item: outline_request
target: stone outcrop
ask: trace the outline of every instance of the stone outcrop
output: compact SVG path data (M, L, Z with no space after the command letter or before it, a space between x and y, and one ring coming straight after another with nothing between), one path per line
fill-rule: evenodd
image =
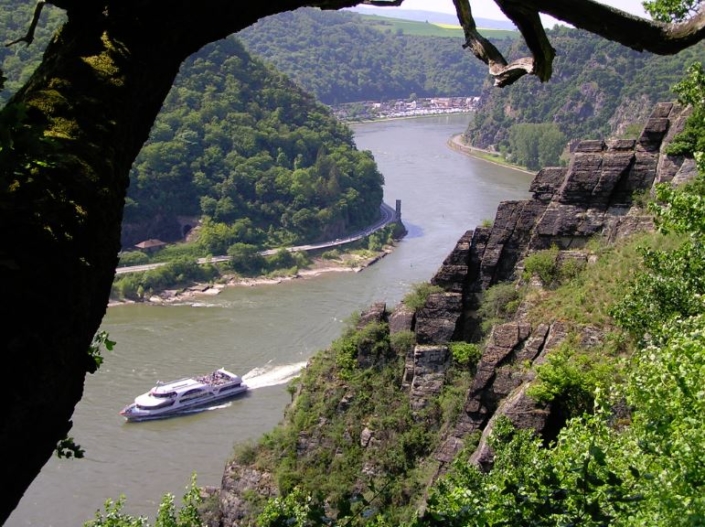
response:
M417 344L397 353L405 353L399 388L408 398L413 417L421 414L444 388L452 360L453 341L473 342L479 331L478 309L482 293L494 284L520 277L525 257L535 251L558 247L558 261L587 260L581 249L592 236L602 236L610 242L652 226L649 218L634 202L634 197L651 191L655 183L686 181L696 173L692 160L665 154L663 144L682 128L686 113L674 104L657 104L640 137L634 140L584 141L576 145L568 167L541 169L530 186L531 200L500 203L493 225L465 232L431 281L443 290L430 295L422 308L415 311L401 303L389 314L384 304L376 304L361 316L358 329L374 323L387 323L390 336L413 330ZM495 326L482 348L482 354L467 388L460 414L450 422L433 424L442 432L436 449L427 460L441 473L462 451L481 468L491 468L493 454L486 439L500 416L506 417L517 427L535 430L547 442L555 438L562 424L560 414L549 404L538 403L526 393L535 376L535 367L545 361L548 354L567 340L569 333L584 346L600 345L602 336L597 328L568 328L565 322L552 320L532 324L522 318L520 309L514 321ZM276 493L271 476L233 462L227 468L220 499L223 525L238 525L249 512L249 505L237 496L246 489L267 497ZM323 418L297 441L297 455L312 456L318 448L326 449L317 432L328 424ZM363 422L352 441L367 449L381 447L385 431ZM388 363L390 358L363 347L358 348L357 367L370 368ZM344 395L336 409L345 413L355 397ZM361 474L375 475L377 468L370 463L360 468Z
M533 198L526 201L508 201L500 203L492 228L478 228L463 235L432 281L448 292L463 295L463 311L447 309L439 312L445 316L442 325L456 328L455 336L471 338L476 329L471 311L477 307L477 295L494 284L515 278L524 257L531 252L556 246L563 251L583 247L592 236L601 235L611 241L651 227L651 219L632 204L633 196L650 191L655 183L687 180L695 174L694 162L681 156L668 156L662 150L661 145L682 129L687 112L671 103L661 103L656 106L640 137L636 140L584 141L577 146L568 166L545 168L538 172L530 187Z

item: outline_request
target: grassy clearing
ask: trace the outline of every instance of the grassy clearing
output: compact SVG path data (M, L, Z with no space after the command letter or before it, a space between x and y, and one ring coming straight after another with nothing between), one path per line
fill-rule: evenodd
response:
M406 35L421 36L427 36L449 38L464 38L463 30L459 25L436 23L422 22L397 19L375 15L361 15L368 20L375 28L381 31L390 31L399 32ZM489 29L479 29L483 36L492 39L516 38L520 34L516 31Z

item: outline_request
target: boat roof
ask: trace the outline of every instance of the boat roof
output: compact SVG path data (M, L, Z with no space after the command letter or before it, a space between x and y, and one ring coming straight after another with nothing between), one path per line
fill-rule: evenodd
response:
M206 375L189 378L184 378L164 383L160 382L149 392L160 394L172 392L181 393L191 389L210 386L217 386L235 381L241 381L240 377L222 368Z

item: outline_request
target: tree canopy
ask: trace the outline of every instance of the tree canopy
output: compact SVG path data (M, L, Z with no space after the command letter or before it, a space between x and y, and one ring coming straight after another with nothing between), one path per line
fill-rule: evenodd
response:
M0 478L12 484L0 495L0 521L4 522L38 472L70 430L72 410L82 396L85 374L97 370L96 351L91 345L105 312L120 247L120 228L130 169L144 142L184 60L210 42L222 39L269 15L306 6L332 10L359 5L363 0L263 0L245 5L231 0L186 0L166 5L160 0L51 0L39 2L26 34L15 37L16 43L31 43L45 5L65 10L67 20L51 41L34 73L1 111L3 164L0 171L0 223L3 227L3 245L0 249L0 282L3 286L1 354L6 359L6 401L0 424ZM456 0L456 6L470 49L488 64L502 86L529 72L547 81L552 71L553 49L538 21L540 12L631 47L659 53L673 53L703 39L705 17L701 9L682 22L647 21L587 0L494 0L508 17L517 24L533 57L507 65L497 50L478 35L467 0ZM401 5L404 0L369 0L375 5Z
M352 229L367 226L377 218L382 198L383 179L370 155L356 149L349 129L334 118L329 110L272 68L251 57L234 36L202 48L186 61L152 129L149 139L133 164L123 224L123 243L127 247L152 236L167 241L181 238L178 216L206 216L219 223L250 222L247 233L236 241L270 247L295 245L343 236Z

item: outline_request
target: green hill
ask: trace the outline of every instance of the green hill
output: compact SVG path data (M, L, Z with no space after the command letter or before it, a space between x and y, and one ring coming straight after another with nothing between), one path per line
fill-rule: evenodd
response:
M408 97L412 94L422 97L477 95L487 75L486 66L464 49L462 32L430 24L359 15L355 13L322 11L314 9L300 9L294 12L284 13L262 20L237 34L251 52L268 60L325 104L335 104L368 100L384 100ZM513 38L495 41L500 48L508 47ZM516 35L513 31L505 35Z
M327 109L294 85L283 75L250 56L235 38L231 37L201 50L186 62L153 127L150 138L134 163L124 220L124 243L129 244L148 237L180 238L177 216L207 216L217 223L240 224L239 233L229 241L269 246L290 245L339 235L353 228L365 226L377 217L382 198L383 179L370 155L356 150L350 129L335 120Z
M601 138L613 136L635 135L656 102L674 99L670 88L683 77L686 69L692 62L705 60L705 47L702 43L686 50L675 56L658 56L634 51L580 30L558 27L547 33L557 51L554 67L554 74L550 82L542 83L533 77L526 78L515 85L499 90L486 83L481 98L481 105L466 133L468 140L478 148L490 148L516 155L521 147L511 133L518 125L552 123L567 140ZM517 41L508 54L512 57L522 56L527 53Z
M382 198L383 179L370 155L356 150L350 130L334 119L327 109L271 67L251 57L233 36L200 50L185 62L143 149L133 165L123 221L123 246L128 246L154 236L166 241L181 239L183 232L178 218L208 216L214 224L229 224L228 244L243 242L260 246L288 245L338 236L351 229L367 225L377 217ZM25 82L39 61L42 52L63 19L62 10L45 9L32 46L0 47L0 66L7 80L4 101ZM0 11L7 36L17 38L26 32L33 8L31 4L15 6L8 0L0 0Z

